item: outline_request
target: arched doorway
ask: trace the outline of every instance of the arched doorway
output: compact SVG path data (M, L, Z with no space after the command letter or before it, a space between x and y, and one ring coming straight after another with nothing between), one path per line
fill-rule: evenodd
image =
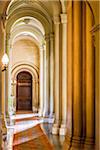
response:
M21 72L17 75L17 79L16 92L16 110L19 111L31 111L32 109L32 77L30 73L25 71L22 72Z

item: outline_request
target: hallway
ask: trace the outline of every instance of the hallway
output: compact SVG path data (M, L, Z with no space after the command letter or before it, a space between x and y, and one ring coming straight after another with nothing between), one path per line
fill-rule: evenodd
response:
M99 81L100 75L99 47L100 39L100 12L99 14L100 1L84 0L0 0L0 147L8 150L27 149L25 150L32 149L38 150L38 149L73 150L100 150L100 131L99 117L100 111L99 107L100 105L100 96L99 91L100 85Z
M54 119L50 119L46 118L44 119L38 116L38 114L28 113L21 114L23 113L21 112L16 115L11 117L11 122L9 123L13 125L9 125L8 126L7 141L6 141L4 150L25 150L23 149L32 150L41 150L39 149L48 150L61 150L63 146L63 141L64 143L65 136L60 136L60 137L56 135L57 136L52 135L51 132L52 122L53 124ZM48 122L51 122L49 125ZM15 121L15 125L12 124L14 124Z

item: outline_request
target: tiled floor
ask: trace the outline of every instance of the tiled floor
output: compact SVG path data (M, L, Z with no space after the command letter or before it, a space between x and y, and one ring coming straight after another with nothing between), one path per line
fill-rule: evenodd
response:
M7 128L8 129L7 138L8 144L6 145L4 150L12 150L13 138L13 134L18 132L23 131L32 127L36 126L37 124L41 124L41 127L46 135L47 135L49 140L51 143L52 144L54 145L54 149L57 150L61 150L62 148L63 142L65 137L64 136L60 136L52 135L51 133L52 123L47 124L49 123L47 122L53 122L53 119L51 119L51 120L47 118L43 119L45 118L41 118L38 120L30 120L18 122L16 125L8 125ZM19 119L23 118L34 117L32 116L36 116L39 114L28 113L30 114L18 114L14 116L11 116L11 120Z

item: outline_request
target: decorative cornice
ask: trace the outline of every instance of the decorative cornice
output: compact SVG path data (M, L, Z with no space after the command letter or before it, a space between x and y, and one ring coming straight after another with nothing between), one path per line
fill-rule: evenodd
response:
M93 27L90 32L93 33L99 31L100 31L100 24L94 26Z

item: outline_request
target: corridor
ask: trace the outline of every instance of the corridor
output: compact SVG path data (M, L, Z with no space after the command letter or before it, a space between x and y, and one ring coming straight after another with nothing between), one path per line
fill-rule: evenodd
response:
M4 150L26 150L42 150L40 149L47 150L61 150L63 146L63 141L64 143L65 136L60 136L60 137L56 135L56 136L51 134L51 130L52 124L54 121L54 119L45 118L45 119L42 118L37 115L39 114L27 113L22 114L22 111L20 115L20 113L15 115L16 116L11 116L10 120L10 124L7 125L7 131L8 129L7 136L7 141L5 142L5 146ZM48 123L49 121L49 125Z
M100 1L96 0L21 0L0 0L0 147L4 150L47 150L100 150L100 127L99 120L100 108L99 110L100 102L100 96L99 91L100 85L99 81L100 63L99 59L100 27Z

